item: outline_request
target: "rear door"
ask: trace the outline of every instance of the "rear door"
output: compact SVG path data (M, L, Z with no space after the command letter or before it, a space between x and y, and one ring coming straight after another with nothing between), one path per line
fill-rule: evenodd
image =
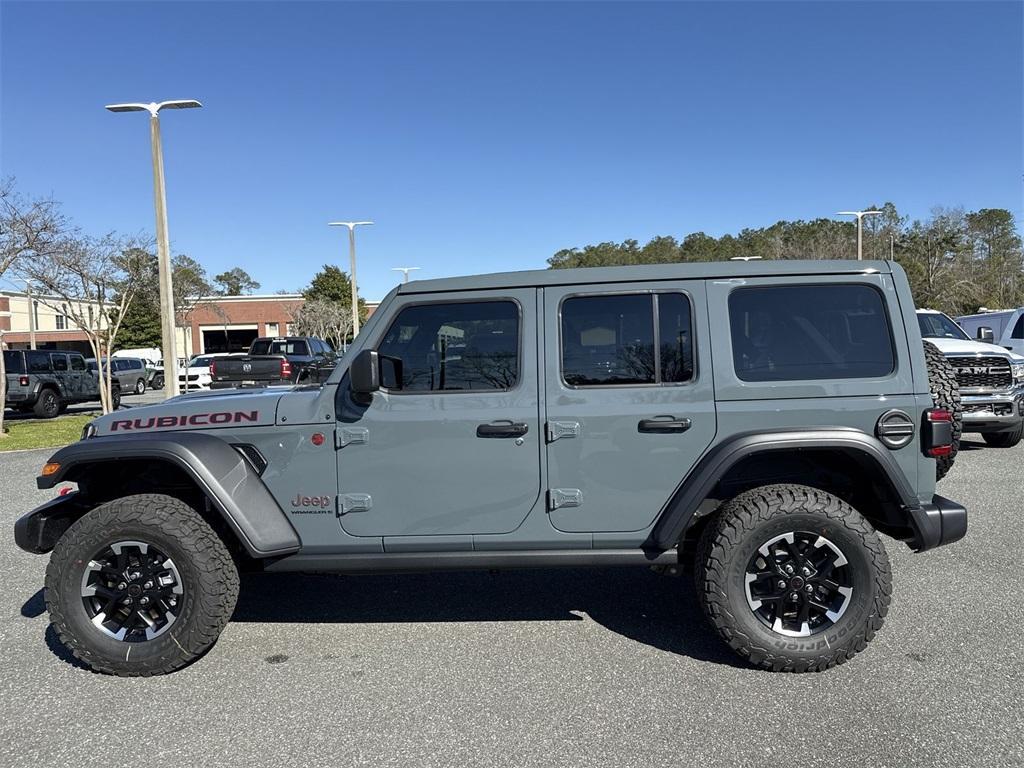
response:
M394 303L394 319L368 342L382 358L382 388L366 406L354 403L344 380L339 392L337 446L341 525L351 535L383 537L385 549L409 545L408 537L415 537L427 547L444 537L507 533L517 528L537 502L540 491L540 452L543 441L540 428L537 383L536 288L401 297Z
M703 281L673 281L656 284L625 284L598 291L563 288L544 288L546 420L549 484L547 501L553 526L569 532L632 532L650 526L677 486L714 439L716 423Z
M90 394L91 384L90 379L83 356L79 354L69 354L69 371L67 375L67 388L69 397L75 399L84 399Z

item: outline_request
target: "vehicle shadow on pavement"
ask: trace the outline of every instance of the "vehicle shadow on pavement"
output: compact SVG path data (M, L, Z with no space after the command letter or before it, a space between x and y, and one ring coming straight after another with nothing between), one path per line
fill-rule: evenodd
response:
M582 621L582 613L604 627L627 638L669 652L704 661L749 668L712 633L692 593L689 579L662 576L641 568L567 569L344 576L333 574L251 574L243 576L241 592L233 622L370 623L509 621Z

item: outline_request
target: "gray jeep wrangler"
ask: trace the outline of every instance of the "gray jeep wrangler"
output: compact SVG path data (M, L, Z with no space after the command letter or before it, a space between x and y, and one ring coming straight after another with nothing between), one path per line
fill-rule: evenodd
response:
M78 442L56 452L41 470L38 487L78 486L16 522L16 543L31 553L50 553L45 599L56 633L77 657L101 672L146 676L176 670L212 646L234 611L241 570L367 572L612 565L691 569L705 614L726 643L756 666L778 671L823 671L862 651L882 625L891 598L891 573L881 533L919 552L958 540L966 533L966 509L935 494L937 463L955 449L956 391L933 392L930 381L955 381L939 354L930 373L906 275L890 262L751 261L528 272L409 282L388 295L325 384L197 393L94 420Z

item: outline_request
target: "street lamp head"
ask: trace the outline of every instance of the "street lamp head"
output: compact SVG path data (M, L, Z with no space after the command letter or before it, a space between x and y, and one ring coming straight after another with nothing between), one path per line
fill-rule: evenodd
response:
M331 226L344 226L349 228L350 230L355 228L356 226L365 225L371 225L375 223L372 221L339 221L337 222L329 222L328 225Z
M106 105L105 109L114 112L148 111L152 116L156 116L161 109L174 109L197 108L202 107L201 102L194 100L171 100L171 101L143 103L126 103Z

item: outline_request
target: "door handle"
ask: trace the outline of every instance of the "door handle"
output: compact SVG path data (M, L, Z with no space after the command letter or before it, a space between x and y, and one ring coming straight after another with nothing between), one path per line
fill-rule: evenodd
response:
M690 419L685 417L679 418L671 416L659 416L654 418L642 419L638 422L638 431L642 433L681 433L686 431L691 427L692 423Z
M478 425L476 432L477 437L488 438L520 437L528 433L528 426L526 423L507 421L497 421Z

